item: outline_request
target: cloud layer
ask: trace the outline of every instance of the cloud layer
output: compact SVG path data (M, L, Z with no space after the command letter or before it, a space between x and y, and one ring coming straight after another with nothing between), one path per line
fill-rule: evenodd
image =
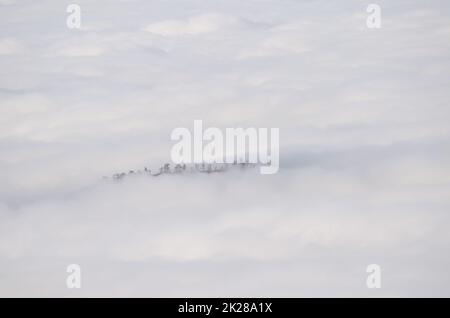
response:
M449 102L450 6L444 1L381 1L383 23L381 30L366 29L366 4L359 1L331 4L326 1L177 1L78 1L82 9L82 29L67 29L65 3L46 1L0 1L0 296L384 296L449 296L449 208L450 147ZM156 167L170 158L170 132L177 127L191 128L196 118L214 127L280 127L281 165L279 174L267 176L250 171L220 175L137 177L118 183L103 181L101 176L146 166ZM379 290L366 289L366 265L378 263L383 271L383 287ZM73 263L82 265L83 287L79 290L66 289L66 266Z

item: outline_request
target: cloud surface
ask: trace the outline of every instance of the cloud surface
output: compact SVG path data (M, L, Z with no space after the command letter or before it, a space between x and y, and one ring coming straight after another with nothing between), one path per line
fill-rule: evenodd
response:
M327 1L180 1L77 1L82 9L82 29L73 30L66 28L66 6L59 1L7 1L0 1L0 295L5 296L377 296L450 296L449 266L450 224L450 112L449 107L450 5L444 1L378 1L382 8L382 29L373 30L366 28L366 2L352 1L331 4ZM262 176L253 170L212 175L139 176L116 183L102 180L102 176L147 166L156 167L170 158L170 132L177 127L191 128L195 119L202 119L207 127L280 127L280 173ZM369 291L366 286L366 266L374 262L382 267L382 289ZM82 289L66 289L66 267L74 262L82 267Z

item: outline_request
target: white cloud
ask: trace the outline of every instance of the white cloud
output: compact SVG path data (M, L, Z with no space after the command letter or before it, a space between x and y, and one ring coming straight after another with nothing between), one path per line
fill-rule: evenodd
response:
M350 1L331 7L327 1L287 1L284 6L273 0L257 3L234 0L223 2L174 0L170 3L142 1L108 1L108 9L96 2L82 2L84 30L67 30L64 9L58 19L56 6L52 0L41 3L25 2L3 8L0 12L4 36L0 42L0 209L0 295L59 296L353 296L373 296L364 286L366 264L379 263L386 271L380 296L449 296L448 257L445 252L450 244L448 229L450 140L448 76L450 47L448 43L448 6L438 1L382 1L383 22L381 30L366 30L364 6L358 1ZM175 127L192 127L193 119L202 119L206 126L229 127L280 127L281 149L281 170L276 176L263 176L253 172L224 174L129 178L123 183L101 182L101 176L148 166L153 169L170 158L170 133ZM84 286L76 295L64 287L67 264L79 263L83 268Z
M0 5L8 5L13 4L17 1L13 0L0 0Z
M64 48L59 51L55 52L57 56L76 57L92 57L99 56L103 55L106 51L106 49L102 47L98 46L71 46L73 47L68 47Z
M146 31L155 34L163 36L197 35L209 33L226 28L230 28L239 24L239 19L219 14L211 14L203 14L183 19L166 20L150 24L143 29Z
M2 38L4 39L0 39L0 55L10 55L19 54L23 52L24 50L23 46L16 41L17 40L6 38Z

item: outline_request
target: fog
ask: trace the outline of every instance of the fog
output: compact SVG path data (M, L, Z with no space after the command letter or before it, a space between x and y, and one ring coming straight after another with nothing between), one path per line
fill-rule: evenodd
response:
M368 2L347 0L341 2L294 0L167 1L119 0L80 1L82 29L67 29L66 1L0 0L0 296L125 297L249 297L360 296L365 297L450 296L450 233L450 141L449 108L450 4L446 1L376 1L382 7L382 28L366 28ZM198 118L207 127L260 127L280 129L280 168L278 174L262 175L254 168L211 174L194 173L129 177L119 182L101 177L148 167L153 169L170 161L171 133L177 126L191 129ZM382 270L382 289L366 288L366 266L378 263ZM67 289L67 265L80 264L82 271L82 289Z

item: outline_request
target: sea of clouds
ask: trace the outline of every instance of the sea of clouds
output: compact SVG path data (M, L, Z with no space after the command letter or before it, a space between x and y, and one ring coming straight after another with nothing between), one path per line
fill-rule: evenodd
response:
M138 0L76 0L82 10L82 29L68 29L66 23L68 1L0 0L0 296L192 296L268 296L450 296L450 84L450 3L446 1L376 1L382 7L382 28L369 30L366 25L368 1L250 0L205 1L193 0L150 1ZM193 174L131 177L119 183L101 179L105 175L146 167L155 168L170 159L171 131L178 127L192 128L194 119L202 119L206 127L280 127L280 173L264 176L251 169L221 174ZM66 289L67 265L80 264L82 271L82 289ZM382 271L382 289L366 288L367 264L380 264Z

